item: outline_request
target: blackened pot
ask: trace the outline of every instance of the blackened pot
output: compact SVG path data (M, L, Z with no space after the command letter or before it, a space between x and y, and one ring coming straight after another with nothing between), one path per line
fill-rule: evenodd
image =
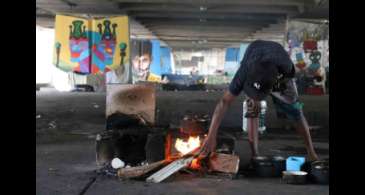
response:
M329 165L327 161L316 161L311 164L311 177L314 182L320 184L328 184L329 182Z
M279 177L283 174L281 173L286 170L286 159L284 157L280 156L274 156L272 157L273 171L273 176L275 177Z
M253 166L255 170L257 176L262 177L272 177L273 175L273 164L271 161L271 159L265 156L259 156L252 159L253 161Z

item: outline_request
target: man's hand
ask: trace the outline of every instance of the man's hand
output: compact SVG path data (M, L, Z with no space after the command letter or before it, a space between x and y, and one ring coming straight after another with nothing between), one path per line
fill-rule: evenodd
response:
M199 154L199 159L206 158L210 153L215 152L216 144L216 137L218 129L219 126L223 118L224 114L228 107L234 100L236 96L235 96L228 91L230 90L227 90L224 94L222 98L220 100L215 109L210 126L208 135L203 142Z
M209 136L205 138L202 145L200 150L198 159L203 159L207 157L210 153L214 153L216 148L216 137Z

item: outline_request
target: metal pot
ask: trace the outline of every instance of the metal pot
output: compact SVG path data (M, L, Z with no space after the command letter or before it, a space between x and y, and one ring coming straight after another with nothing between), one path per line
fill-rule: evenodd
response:
M278 177L279 177L283 174L281 173L286 170L286 159L284 157L280 156L274 156L272 157L273 171L273 176Z
M209 123L209 119L205 117L199 117L195 116L193 117L189 116L185 116L181 122L181 131L186 134L191 135L198 135L202 134L207 133Z
M273 175L273 164L270 159L269 157L263 156L257 156L252 159L253 163L253 167L255 170L257 176L262 177L272 177Z
M306 178L308 174L307 172L301 171L283 171L282 174L283 174L282 178L286 183L291 184L305 184L306 182Z
M328 161L316 161L311 164L311 176L312 180L316 183L323 184L328 184L329 182L329 165Z

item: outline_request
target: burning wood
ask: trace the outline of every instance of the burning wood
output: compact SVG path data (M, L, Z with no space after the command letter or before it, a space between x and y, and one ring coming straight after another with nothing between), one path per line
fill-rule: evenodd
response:
M118 170L118 177L123 178L133 178L140 177L156 169L165 163L167 162L164 160L156 162L154 162L154 163L142 166L125 168L122 168Z
M191 152L201 146L199 145L201 144L199 136L193 137L194 136L190 136L188 139L188 141L184 141L183 139L177 138L175 143L175 147L177 151L179 151L182 155L189 154L187 153Z

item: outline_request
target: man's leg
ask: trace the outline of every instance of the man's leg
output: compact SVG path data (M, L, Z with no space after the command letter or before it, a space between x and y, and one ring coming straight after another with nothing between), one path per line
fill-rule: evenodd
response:
M300 118L296 123L295 121L295 126L297 133L303 137L308 156L311 161L318 160L318 157L314 149L312 141L308 124L306 119L302 111L301 110Z
M252 99L248 99L246 100L247 104L247 112L245 117L247 118L248 138L251 150L251 156L254 157L259 155L258 148L258 133L259 121L260 103L259 101L255 101Z
M254 157L259 155L258 146L258 133L259 119L257 118L248 118L247 123L248 121L248 138L251 150L251 156Z

